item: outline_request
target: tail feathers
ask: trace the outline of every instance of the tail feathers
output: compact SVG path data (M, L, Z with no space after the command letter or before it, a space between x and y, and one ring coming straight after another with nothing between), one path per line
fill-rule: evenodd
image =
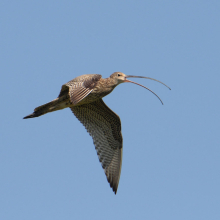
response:
M66 102L61 99L63 97L55 99L54 100L50 102L40 106L34 109L34 112L32 114L28 115L22 119L35 118L33 117L38 117L47 113L62 109L68 107L66 104Z
M32 118L41 116L42 115L44 114L37 112L33 112L32 114L28 115L23 118L24 119Z
M50 102L40 106L34 109L34 112L32 114L28 115L22 119L24 119L38 117L49 112L53 111L54 105L55 107L56 102L55 101L57 100L54 100Z

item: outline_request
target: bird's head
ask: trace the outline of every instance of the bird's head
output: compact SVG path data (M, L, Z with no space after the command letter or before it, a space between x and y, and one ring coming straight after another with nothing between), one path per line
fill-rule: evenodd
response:
M160 99L158 95L148 88L142 85L132 81L131 81L126 78L143 78L153 80L158 82L162 84L167 87L167 88L171 90L171 88L167 86L167 85L160 81L149 77L138 76L128 75L123 74L125 73L119 72L115 72L109 77L115 80L115 84L118 85L121 83L128 82L133 83L137 85L141 86L148 90L158 97L158 98L161 102L163 104L162 100Z
M126 78L126 75L124 73L120 72L113 72L115 73L111 74L110 78L111 78L115 80L115 84L117 84L117 85L121 83L125 82Z

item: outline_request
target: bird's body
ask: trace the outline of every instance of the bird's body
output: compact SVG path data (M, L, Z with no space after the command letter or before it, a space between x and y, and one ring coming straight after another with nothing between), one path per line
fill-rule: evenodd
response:
M92 137L98 156L106 175L108 181L116 194L120 177L122 158L122 143L121 124L119 116L112 111L103 101L102 98L112 92L117 85L124 82L133 82L126 79L133 76L127 76L120 72L114 72L108 79L104 79L98 74L88 74L77 77L62 86L59 96L51 102L35 108L33 113L23 118L29 118L38 117L47 113L70 107L74 114L85 127ZM141 78L153 79L148 77L138 77ZM139 85L149 90L149 89L139 84ZM158 97L155 93L153 93Z
M105 79L101 78L101 75L97 74L86 74L88 75L83 75L75 78L62 86L60 93L58 97L52 101L44 105L37 107L34 111L35 117L38 117L37 114L41 115L45 114L49 112L60 110L69 107L77 106L90 103L102 98L112 92L113 90L116 86L112 79L110 78Z

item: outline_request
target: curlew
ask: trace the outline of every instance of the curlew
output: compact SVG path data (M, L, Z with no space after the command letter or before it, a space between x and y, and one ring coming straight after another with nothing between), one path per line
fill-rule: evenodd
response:
M103 101L102 98L112 92L115 87L121 83L128 82L136 84L143 87L153 93L161 102L163 104L162 100L150 89L142 85L127 79L128 78L141 78L150 79L161 83L170 89L167 85L155 79L149 77L126 75L120 72L114 72L109 78L103 79L101 75L97 74L92 74L82 75L74 79L63 85L58 97L52 101L48 103L35 108L33 113L25 117L23 119L38 117L47 113L63 109L69 107L73 113L84 126L88 132L92 137L98 157L110 185L116 195L121 172L122 160L122 149L123 141L121 131L121 122L119 116L112 111Z

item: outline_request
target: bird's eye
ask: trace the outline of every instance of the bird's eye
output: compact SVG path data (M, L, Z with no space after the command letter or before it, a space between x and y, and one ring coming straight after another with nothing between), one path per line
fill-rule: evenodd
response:
M122 74L118 74L118 77L122 76L120 75Z

